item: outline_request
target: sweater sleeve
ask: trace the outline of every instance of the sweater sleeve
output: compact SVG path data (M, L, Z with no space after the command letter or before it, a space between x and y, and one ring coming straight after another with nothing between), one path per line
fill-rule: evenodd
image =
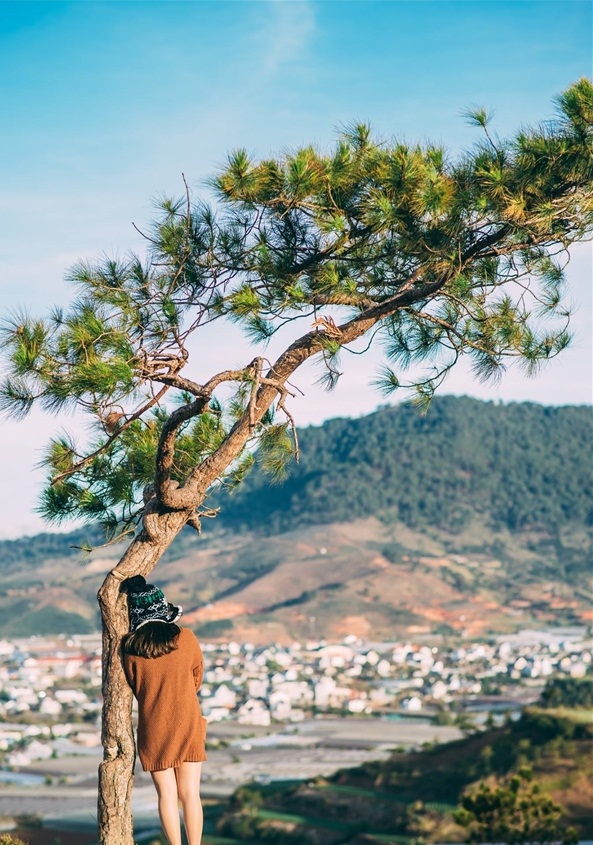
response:
M197 692L200 688L202 683L204 671L202 650L197 640L194 635L194 642L195 646L193 659L192 672L193 670L194 684Z
M123 662L123 666L126 679L134 694L136 694L135 680L136 682L135 664L133 660L130 655L124 653L122 656Z

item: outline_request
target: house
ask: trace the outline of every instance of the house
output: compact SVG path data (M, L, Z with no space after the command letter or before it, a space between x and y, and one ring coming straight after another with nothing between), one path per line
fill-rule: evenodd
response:
M572 678L582 678L586 675L587 671L587 663L580 661L576 661L570 666L569 673Z
M10 700L8 703L13 703L27 706L14 708L12 709L28 710L30 706L36 705L38 702L38 696L32 688L28 686L9 685L6 691Z
M73 726L69 722L64 724L56 724L51 727L51 734L53 738L58 738L67 736L74 730Z
M269 685L267 678L250 678L246 683L249 698L264 698L267 696Z
M11 730L2 728L0 731L0 749L6 750L23 738L23 732L20 730Z
M13 643L12 643L4 639L0 641L0 657L4 658L8 658L13 656L16 649Z
M297 702L308 703L312 702L314 696L309 684L305 682L289 681L288 680L280 683L275 686L275 691L280 691L289 697L292 702L297 703Z
M374 705L381 707L391 703L394 699L394 696L383 686L370 690L369 699Z
M240 724L266 726L271 725L271 715L269 710L265 701L261 699L249 699L237 709L237 720Z
M274 691L269 695L268 700L269 706L272 718L273 718L279 721L284 721L289 719L292 711L292 700L290 695L285 691L279 689Z
M78 731L72 735L73 741L78 744L90 748L101 746L101 735L100 731Z
M331 667L338 668L343 668L352 663L355 655L354 651L346 645L337 645L328 645L320 649L317 653L319 661L319 667L323 669Z
M6 762L9 767L14 767L29 766L31 762L31 759L27 753L23 751L14 751L7 755Z
M69 705L86 703L87 699L87 695L81 690L71 689L61 689L54 692L55 699L61 704L65 704Z
M52 697L48 696L42 697L41 703L39 707L39 712L51 716L55 716L61 713L62 709L62 704Z
M217 722L231 718L230 717L230 712L228 708L224 707L215 707L211 708L207 705L202 707L202 714L207 717L208 722Z
M323 676L314 686L314 704L318 707L323 708L328 706L330 696L335 690L337 685L334 679L326 676Z
M209 708L211 709L215 707L225 707L230 710L236 706L237 700L237 693L226 684L221 684L214 690L208 701Z
M380 656L376 651L371 649L364 655L366 658L366 663L372 667L376 667L380 660Z
M32 740L27 747L26 752L30 760L46 760L52 757L53 750L50 744L41 742L37 740Z
M436 700L440 700L444 698L447 694L448 689L446 684L441 680L437 680L430 689L430 694L432 698Z
M388 660L383 658L377 663L376 670L377 674L381 677L389 677L391 670L391 665Z

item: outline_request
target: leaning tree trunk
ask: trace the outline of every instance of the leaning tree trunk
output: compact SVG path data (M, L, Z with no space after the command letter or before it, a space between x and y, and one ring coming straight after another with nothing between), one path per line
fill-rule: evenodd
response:
M133 845L133 825L131 809L135 748L131 718L132 694L124 674L120 648L122 636L129 631L127 603L119 587L125 578L138 574L147 576L187 521L187 512L152 513L145 517L144 528L133 541L116 567L108 574L99 591L98 596L102 619L102 690L103 696L102 729L103 759L99 768L98 805L99 845ZM146 525L149 519L152 525Z

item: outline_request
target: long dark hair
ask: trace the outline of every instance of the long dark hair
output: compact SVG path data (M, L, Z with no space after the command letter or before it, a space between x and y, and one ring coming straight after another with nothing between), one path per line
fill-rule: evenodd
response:
M177 641L181 628L174 623L169 623L158 621L152 621L142 625L139 629L124 636L122 640L122 649L124 653L147 658L156 658L168 654L177 648Z

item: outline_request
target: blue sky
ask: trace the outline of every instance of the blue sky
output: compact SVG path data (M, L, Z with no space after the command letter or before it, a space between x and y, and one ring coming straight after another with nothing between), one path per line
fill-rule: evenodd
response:
M441 141L454 153L470 145L477 135L459 116L464 107L478 103L494 110L496 128L502 133L552 115L552 98L579 76L591 74L592 3L573 0L534 2L419 0L412 2L325 0L316 3L300 0L189 2L0 2L0 180L0 310L22 304L39 313L54 303L66 304L70 293L62 278L67 267L79 258L143 248L131 224L148 221L154 196L181 192L183 171L197 192L232 147L244 146L259 156L302 143L330 144L338 126L355 118L369 120L381 135ZM574 347L533 381L513 371L495 388L476 385L462 369L448 383L446 391L503 399L558 403L591 401L591 250L576 249L569 276L571 297L577 307ZM2 477L19 478L20 492L0 527L0 536L17 536L42 525L31 513L40 476L30 472L47 437L61 422L35 415L25 424L5 423ZM299 423L319 422L332 415L369 413L382 399L366 385L374 365L360 360L347 371L335 395L327 395L307 386L307 397L295 410ZM242 341L229 330L222 345L212 336L204 366L228 365L221 352L232 348L240 361Z

